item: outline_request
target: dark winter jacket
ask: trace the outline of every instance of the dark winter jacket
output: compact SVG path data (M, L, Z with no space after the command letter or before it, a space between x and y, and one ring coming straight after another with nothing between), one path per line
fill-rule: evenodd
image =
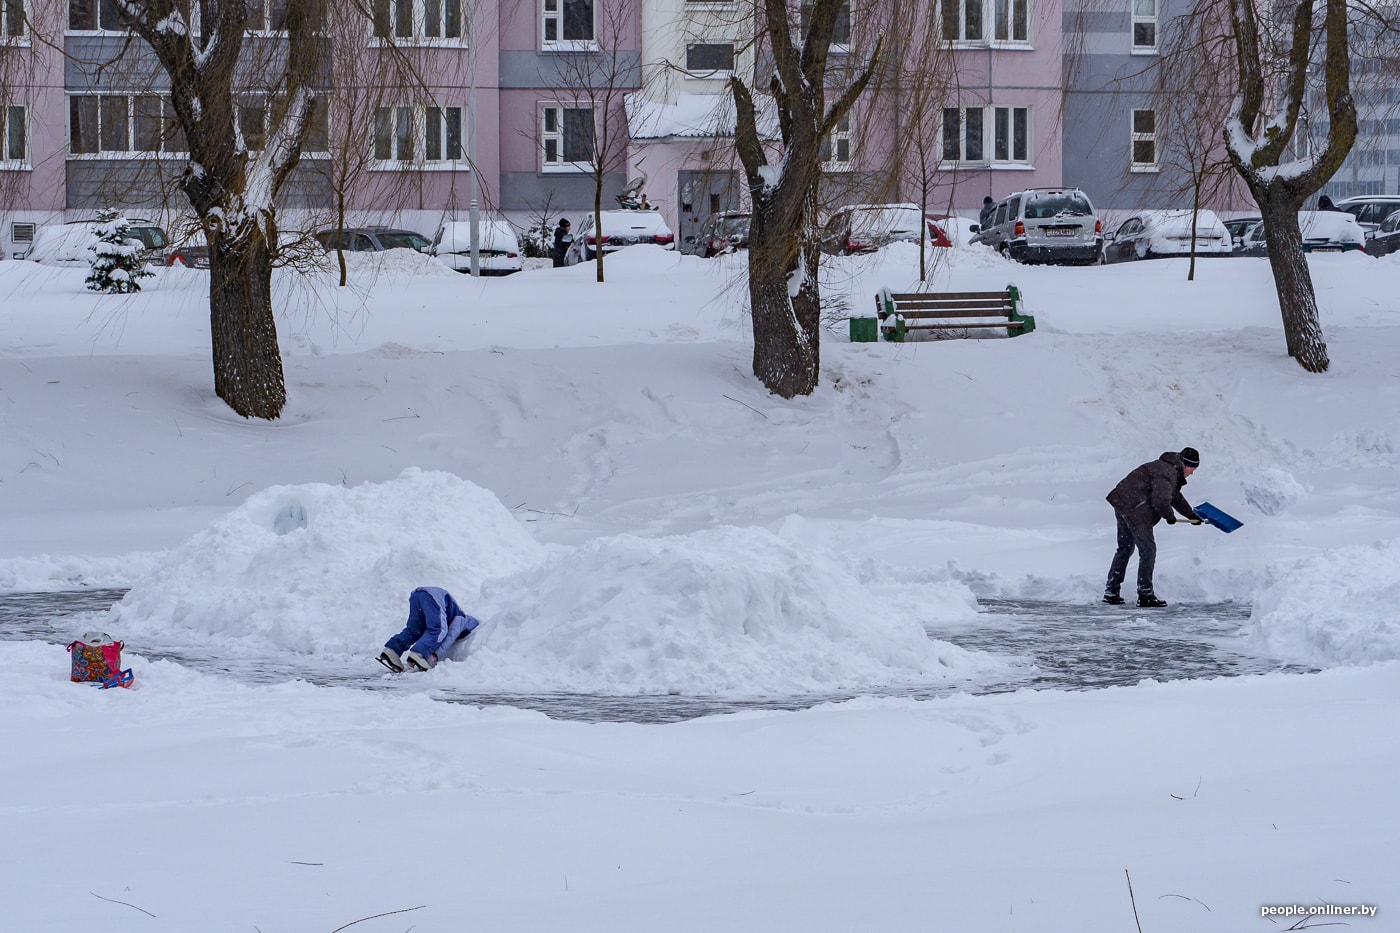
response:
M1141 465L1129 473L1105 498L1132 523L1154 525L1160 520L1166 520L1170 525L1176 521L1173 510L1194 521L1198 517L1180 491L1187 483L1180 454L1176 452L1164 452L1158 459Z
M561 225L555 228L552 255L554 267L563 267L565 263L565 254L573 238L568 228Z

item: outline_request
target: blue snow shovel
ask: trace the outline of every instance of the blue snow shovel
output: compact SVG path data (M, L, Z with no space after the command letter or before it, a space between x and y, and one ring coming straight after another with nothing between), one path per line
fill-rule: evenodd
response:
M1244 523L1208 502L1203 502L1194 507L1194 512L1208 523L1226 533L1230 533L1241 527Z

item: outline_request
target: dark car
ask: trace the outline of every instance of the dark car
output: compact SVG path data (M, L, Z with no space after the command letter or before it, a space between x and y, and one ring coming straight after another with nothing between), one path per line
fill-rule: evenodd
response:
M747 248L752 214L745 212L720 212L712 215L705 223L690 245L692 253L702 258L708 258L730 251Z
M1106 263L1187 256L1193 252L1199 257L1212 255L1221 256L1231 254L1235 245L1226 227L1212 211L1177 209L1145 211L1129 218L1113 233L1105 237L1102 260Z
M314 237L328 252L340 249L346 252L372 252L400 248L411 249L426 253L431 243L426 236L413 231L383 227L360 227L341 230L328 229L317 232Z
M1374 257L1379 257L1400 251L1400 210L1396 210L1387 215L1377 228L1366 233L1366 242L1365 249L1368 254Z
M210 265L209 247L203 244L195 245L186 245L173 248L169 254L171 266L178 265L193 269L208 269Z

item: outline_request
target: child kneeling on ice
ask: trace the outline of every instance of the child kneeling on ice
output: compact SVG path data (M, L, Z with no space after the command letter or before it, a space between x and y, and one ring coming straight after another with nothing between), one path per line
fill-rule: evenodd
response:
M392 671L401 672L407 670L426 671L435 665L459 639L463 639L478 627L480 621L464 612L447 591L439 587L419 587L412 592L409 599L409 613L405 628L386 643L377 660Z

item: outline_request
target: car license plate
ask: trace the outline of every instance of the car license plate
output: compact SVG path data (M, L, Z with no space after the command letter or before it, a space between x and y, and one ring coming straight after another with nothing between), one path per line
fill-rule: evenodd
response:
M1312 252L1340 252L1344 251L1340 247L1332 246L1322 246L1320 247L1314 247Z
M1058 237L1068 237L1073 236L1077 233L1077 228L1045 228L1045 232L1047 236Z

